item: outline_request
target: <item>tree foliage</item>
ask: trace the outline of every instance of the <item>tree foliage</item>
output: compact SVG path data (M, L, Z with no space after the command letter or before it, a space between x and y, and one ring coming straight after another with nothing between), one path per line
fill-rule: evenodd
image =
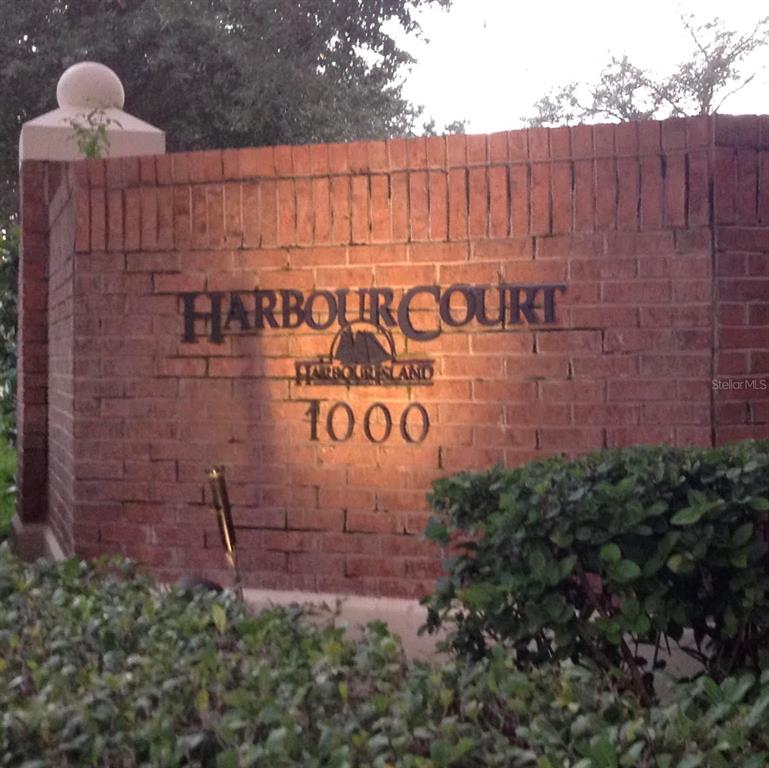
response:
M55 107L54 95L58 78L69 65L84 60L98 60L116 70L125 85L127 110L166 131L170 150L343 140L404 134L413 129L419 111L402 96L399 72L411 59L386 32L385 22L394 18L406 31L417 32L416 10L433 2L447 7L451 0L77 0L0 0L0 12L5 28L0 43L0 103L0 178L4 179L0 211L15 210L18 135L23 122Z
M769 44L769 16L759 20L752 31L742 33L726 28L719 18L700 24L690 15L681 15L681 21L692 42L693 50L670 74L659 77L637 66L626 57L612 57L594 84L571 82L549 93L534 104L535 114L525 121L532 126L567 124L594 120L623 121L661 117L716 113L729 97L753 81L758 72L745 73L742 68L748 56L761 47Z

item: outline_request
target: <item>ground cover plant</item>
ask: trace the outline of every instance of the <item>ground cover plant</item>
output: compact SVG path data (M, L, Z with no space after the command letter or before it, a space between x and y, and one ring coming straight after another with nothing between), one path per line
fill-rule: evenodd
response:
M299 610L275 610L253 615L230 595L157 589L129 564L19 563L4 547L0 549L0 765L32 768L46 766L361 766L430 768L444 766L521 766L591 768L622 766L737 766L755 768L766 764L769 728L769 679L747 675L728 678L719 684L707 678L681 689L676 700L663 707L643 708L636 697L618 691L607 678L588 667L564 665L521 670L501 645L476 662L459 657L437 665L408 665L397 641L382 624L370 624L361 642L350 642L340 628L306 621Z
M626 684L642 697L652 696L650 670L661 649L678 643L717 680L746 668L757 674L769 667L769 587L766 532L769 521L769 441L748 441L717 448L634 447L598 452L572 460L554 458L507 470L499 467L484 473L462 473L436 482L431 500L439 514L428 529L428 537L452 548L446 576L426 603L429 611L428 629L449 628L449 645L460 654L479 659L499 644L509 649L521 665L569 659L578 662L589 660L605 670L622 669ZM644 644L652 648L651 665L635 653Z

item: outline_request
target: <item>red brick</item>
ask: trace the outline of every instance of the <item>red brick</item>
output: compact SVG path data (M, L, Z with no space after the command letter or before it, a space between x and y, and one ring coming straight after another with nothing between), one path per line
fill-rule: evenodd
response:
M406 173L395 173L391 175L391 202L391 217L392 237L395 242L406 242L409 238L409 213L408 190L408 178Z
M601 158L596 161L596 229L613 229L616 225L617 172L615 161L610 158Z
M346 513L345 524L345 531L353 533L395 533L398 528L398 519L395 515L384 512L362 512L350 510Z
M243 244L242 203L241 186L237 184L225 184L223 190L223 244L234 247L239 247ZM164 225L162 219L163 202L160 190L158 196L158 247L170 247L163 244L163 233ZM164 228L168 231L168 225Z
M405 576L405 563L403 559L368 557L363 557L347 556L345 564L345 575L349 577L359 577L363 576L382 577L400 577Z
M244 212L247 216L245 224L245 244L249 245L274 246L278 241L278 215L277 184L272 181L265 181L257 187L243 187ZM253 207L247 206L248 201Z
M665 221L668 226L685 226L686 222L686 162L684 154L672 154L667 156L666 163L665 184Z
M718 295L721 300L730 301L758 301L765 300L769 293L769 280L757 278L752 279L722 279L718 281Z
M92 189L90 195L90 204L91 208L90 221L91 230L90 235L90 246L91 250L98 251L106 250L106 202L104 189Z
M607 432L607 446L612 447L619 447L637 444L656 444L663 443L670 444L674 442L672 427L658 426L639 426L635 425L626 427L608 427Z
M596 157L602 158L615 155L614 140L614 132L615 126L612 124L600 124L593 127L593 136L595 152Z
M537 351L543 353L556 352L560 353L572 351L585 352L600 352L602 348L601 332L597 331L573 331L566 330L562 331L541 332L537 333Z
M310 245L313 241L313 210L312 187L310 179L297 179L295 186L295 205L293 209L289 202L287 217L294 213L296 229L295 242L300 245ZM279 200L279 211L286 203L280 198L281 192L281 186L283 182L279 182L278 188ZM283 224L283 214L279 218L279 229ZM289 242L285 235L281 235L281 242ZM286 231L291 227L287 223Z
M529 160L529 132L524 129L519 131L509 131L507 135L507 151L511 162L517 162Z
M107 197L108 218L107 225L108 229L107 240L107 246L110 251L122 250L123 244L123 194L121 190L109 190Z
M483 237L488 235L488 185L486 168L478 168L469 170L469 208L468 227L470 236Z
M759 125L757 116L747 115L739 116L718 114L714 116L715 142L716 146L755 147L758 142L759 134L758 130Z
M446 136L447 165L450 167L459 165L464 166L467 160L467 140L465 134L452 134Z
M319 533L294 531L265 531L263 534L264 547L268 550L273 550L291 552L309 552L318 550L321 539Z
M687 147L687 124L688 120L685 118L669 118L661 123L662 135L662 148L667 152L679 150L685 150Z
M140 182L140 166L138 157L125 157L121 159L123 181L126 186L138 186ZM184 155L184 162L181 155L175 155L174 162L178 159L180 167L184 165L184 173L187 173L188 160L188 156ZM176 170L176 163L174 163L174 170Z
M643 406L641 417L641 424L676 425L706 425L710 423L710 404L709 398L701 402L678 402L668 403L660 402L648 403Z
M349 171L348 148L348 144L337 143L327 145L326 156L329 171L333 174L344 174Z
M687 144L690 149L701 147L709 147L713 142L712 130L714 121L712 116L701 115L687 118Z
M509 233L510 206L508 198L509 188L507 169L502 167L491 167L489 171L489 225L491 237L506 237Z
M446 168L446 136L434 136L426 138L427 165L431 168Z
M466 170L450 170L448 177L449 230L449 237L453 240L463 239L467 237L468 215L467 186Z
M638 151L638 123L634 121L618 123L615 127L615 140L617 153L619 156L630 155L636 155Z
M429 203L429 237L434 240L445 240L448 236L448 198L447 175L441 171L434 171L429 173L428 181Z
M709 372L709 355L704 354L698 355L658 355L650 354L641 356L641 376L683 375L688 376L707 376Z
M639 424L641 410L639 406L623 404L619 405L598 405L592 404L588 405L574 404L574 422L583 426L601 426L608 425L616 427Z
M566 159L571 157L571 152L569 128L564 126L564 127L553 128L549 129L549 156L554 159Z
M764 253L769 253L769 228L752 228L720 227L717 231L717 244L720 249L751 251L758 251Z
M595 428L567 428L543 427L538 430L539 434L539 444L544 449L570 450L568 449L591 450L599 449L605 446L605 437L604 430Z
M288 510L286 517L286 527L291 530L318 531L335 531L342 532L344 525L344 513L340 510Z
M199 185L191 187L191 213L192 235L192 248L207 248L209 244L208 225L208 204L206 190L204 186Z
M550 189L550 164L542 163L533 163L532 168L531 195L531 233L535 235L548 234L551 228Z
M577 125L570 128L571 136L572 157L577 158L592 158L594 155L593 140L593 130L592 126L584 125Z
M737 219L736 213L736 151L730 147L716 148L714 175L713 179L715 216L717 224L726 224L735 223Z
M427 172L411 172L409 176L410 231L410 240L425 240L429 238L429 232L428 185Z
M552 163L552 229L554 233L566 233L570 231L572 226L572 164L564 163ZM553 129L557 130L567 130L565 129Z
M406 140L402 138L395 138L387 141L389 164L390 170L399 170L407 168L407 155Z
M423 137L410 138L406 143L408 168L413 169L419 169L426 168L428 164L427 159L427 152L426 139Z
M362 142L357 142L347 145L349 168L352 173L364 173L368 171L368 154L366 145Z
M638 123L638 132L639 150L641 154L650 154L655 155L660 151L661 135L660 123L653 121L643 121Z
M754 351L750 353L750 365L749 369L751 373L769 373L769 352ZM744 361L744 354L732 353L736 356L739 354L739 358ZM728 353L721 353L719 359L726 357ZM726 367L726 362L724 365L719 367L719 371ZM744 362L740 370L745 370Z
M368 167L371 171L387 171L389 167L387 148L385 141L372 141L366 143Z
M508 132L497 132L488 135L489 161L492 163L506 163L508 160Z
M273 150L276 175L285 177L293 174L293 161L292 148L289 146L276 146Z
M642 229L659 229L662 224L663 198L663 178L660 158L655 156L641 158L641 205L640 210Z
M545 128L530 128L528 132L529 159L534 160L549 160L549 129Z
M743 253L725 253L722 251L716 254L716 275L720 277L740 277L747 274L747 267L748 261L747 256Z
M579 161L574 163L574 227L575 231L592 231L594 227L595 201L594 174L593 161Z
M703 226L709 223L710 215L710 201L709 160L707 154L703 153L690 153L688 163L688 208L689 226Z
M224 191L222 185L216 184L206 185L205 193L206 197L208 246L214 248L219 248L223 246L225 240L224 231ZM155 228L158 224L155 220Z
M723 328L718 331L718 342L720 347L731 349L739 349L743 348L760 349L767 347L769 344L769 333L766 328L759 327L755 328Z
M758 209L758 219L761 224L769 224L769 151L763 151L759 153L759 186Z
M737 156L736 205L737 223L750 225L758 222L757 200L758 184L758 153L752 148L738 149Z
M749 275L759 277L769 277L769 248L766 253L754 253L748 255L748 267L747 271Z
M277 194L278 198L277 207L278 216L277 229L277 243L280 245L286 245L296 243L296 190L295 183L290 180L280 180L277 185Z
M466 135L467 149L467 161L468 165L484 164L488 161L487 150L487 137L484 135Z
M670 301L671 295L671 284L667 281L636 280L621 282L603 282L601 293L604 302L625 304L644 303L666 303Z
M158 227L157 216L157 190L154 188L147 188L145 187L140 189L141 195L141 247L145 250L151 250L157 247L157 231Z
M297 176L305 176L311 173L311 168L310 147L306 145L296 145L292 147L292 155L293 173Z
M530 202L529 197L529 178L527 166L517 165L510 168L511 226L511 233L516 236L527 235L529 231Z

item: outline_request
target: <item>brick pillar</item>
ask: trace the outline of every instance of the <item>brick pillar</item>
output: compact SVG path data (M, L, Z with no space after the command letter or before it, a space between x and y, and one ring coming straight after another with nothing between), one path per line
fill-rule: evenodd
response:
M769 437L769 117L750 117L717 116L715 120L714 237L716 252L716 360L713 386L715 404L714 433L717 444L739 439Z
M111 105L105 109L110 156L128 157L165 152L165 133L122 111L124 91L117 74L95 61L73 65L62 75L57 89L58 109L28 121L22 127L19 143L21 165L21 256L19 274L18 381L18 513L12 522L15 547L22 556L33 557L46 554L61 557L74 551L73 535L75 374L73 351L74 336L75 248L84 245L99 249L99 218L89 219L88 164L75 162L66 169L59 163L81 159L70 123L99 102ZM96 201L103 190L93 192Z

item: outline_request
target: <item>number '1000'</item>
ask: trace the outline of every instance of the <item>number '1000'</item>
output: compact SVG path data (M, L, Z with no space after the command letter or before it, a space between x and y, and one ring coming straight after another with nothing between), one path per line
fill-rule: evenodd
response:
M319 423L323 421L327 436L334 442L345 442L353 436L356 426L356 416L351 406L344 402L340 401L331 404L326 412L325 421L321 419L321 400L311 400L306 413L310 420L310 440L319 441ZM387 405L376 401L368 407L363 416L362 423L363 433L368 441L378 444L387 441L391 436L394 426L393 415ZM411 403L405 407L398 420L398 428L402 439L408 443L422 443L430 431L429 413L421 403ZM382 429L375 430L372 425L376 417L381 417ZM418 423L414 425L408 422L412 413Z

